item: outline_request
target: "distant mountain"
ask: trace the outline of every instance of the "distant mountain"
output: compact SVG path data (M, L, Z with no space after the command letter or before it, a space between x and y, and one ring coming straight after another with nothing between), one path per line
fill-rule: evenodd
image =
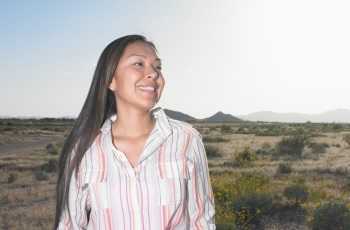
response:
M325 122L330 123L334 122L339 123L350 123L350 109L339 109L328 111L322 113L316 114L292 113L278 113L270 111L263 111L252 113L245 115L234 116L230 114L226 114L220 111L209 117L201 119L196 118L187 114L177 111L164 108L165 113L170 117L174 119L189 122L196 122L219 123L239 122L248 121L255 121L278 122L308 122L306 121L315 122ZM20 119L46 119L46 117L19 117L1 116L0 119L11 119L15 118ZM77 119L72 116L67 116L65 117L61 117L61 119Z
M174 119L175 119L188 122L199 122L216 123L235 122L240 122L241 120L236 117L235 117L230 114L226 114L220 111L209 117L208 118L198 119L187 114L180 112L172 110L166 109L164 109L165 113L170 117Z
M197 119L191 116L184 113L172 110L166 109L164 109L164 112L170 117L174 119L188 122L194 121L198 120Z
M226 114L220 111L207 118L201 119L200 120L201 122L218 123L236 122L241 122L242 120L230 114Z
M350 123L350 110L346 109L338 109L316 114L293 113L278 113L270 111L263 111L237 116L244 120L252 121L283 122L308 122L306 121L315 122L325 122L329 123L333 122L344 123Z

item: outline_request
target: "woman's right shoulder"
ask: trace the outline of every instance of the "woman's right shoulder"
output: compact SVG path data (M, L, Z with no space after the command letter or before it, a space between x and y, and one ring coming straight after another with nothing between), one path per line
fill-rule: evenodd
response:
M82 159L82 163L85 165L83 166L89 170L93 170L94 171L99 169L95 166L99 164L98 163L100 159L99 158L99 154L97 154L101 151L102 141L102 134L103 133L99 132L85 152L83 157Z

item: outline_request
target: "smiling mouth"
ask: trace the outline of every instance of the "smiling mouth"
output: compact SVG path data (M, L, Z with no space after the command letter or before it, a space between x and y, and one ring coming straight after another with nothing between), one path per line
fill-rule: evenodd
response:
M156 88L152 86L141 86L137 87L144 91L149 92L155 92L156 90Z

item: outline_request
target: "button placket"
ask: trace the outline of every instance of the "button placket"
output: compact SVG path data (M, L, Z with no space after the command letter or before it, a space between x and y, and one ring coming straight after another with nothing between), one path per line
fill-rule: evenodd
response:
M141 222L142 220L140 206L140 202L138 198L139 190L139 185L140 181L139 179L140 169L140 165L138 165L134 168L131 167L131 164L130 166L132 170L132 175L131 179L132 185L132 189L133 195L132 193L133 201L133 205L135 209L135 212L137 216L135 216L135 229L140 229L141 227Z

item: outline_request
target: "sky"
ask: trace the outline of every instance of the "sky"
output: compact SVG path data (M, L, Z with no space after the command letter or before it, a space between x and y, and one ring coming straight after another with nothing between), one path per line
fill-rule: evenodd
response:
M79 113L87 94L98 58L105 46L114 39L129 34L142 34L155 43L162 61L162 68L166 84L158 106L186 113L197 118L208 117L219 111L237 116L259 111L317 113L340 108L350 109L350 29L350 2L346 0L296 0L292 1L270 0L199 0L137 1L133 0L117 1L2 1L0 3L0 116L76 117Z

